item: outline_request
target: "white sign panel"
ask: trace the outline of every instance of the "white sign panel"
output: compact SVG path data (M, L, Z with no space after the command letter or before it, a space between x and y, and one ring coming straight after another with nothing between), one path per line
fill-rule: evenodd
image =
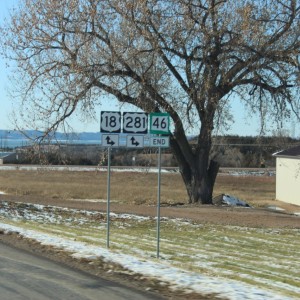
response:
M166 137L151 137L150 140L150 147L157 147L168 148L169 146L169 138L168 136Z
M118 147L119 145L119 135L113 134L102 134L101 143L103 147Z
M103 111L102 110L101 115L100 132L105 133L120 133L121 131L121 113L119 112Z
M140 135L128 135L126 138L126 145L127 147L136 148L143 148L144 146L144 136Z
M123 115L123 132L126 133L131 133L146 134L148 130L148 115L147 113L137 112L124 112Z

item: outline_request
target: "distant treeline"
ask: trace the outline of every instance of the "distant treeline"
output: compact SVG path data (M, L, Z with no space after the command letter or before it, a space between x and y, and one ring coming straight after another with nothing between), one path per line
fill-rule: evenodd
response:
M276 137L264 136L260 137L242 136L231 136L217 136L213 138L213 146L212 157L218 161L222 167L275 167L275 158L271 155L281 150L289 148L300 144L300 140L287 137Z

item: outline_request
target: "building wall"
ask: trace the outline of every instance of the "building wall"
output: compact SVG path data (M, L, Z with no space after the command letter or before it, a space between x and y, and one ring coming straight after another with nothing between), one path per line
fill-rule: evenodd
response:
M3 157L2 158L2 164L16 163L17 161L17 156L15 152L12 153Z
M300 159L292 158L287 158L277 157L276 160L276 199L282 201L293 204L300 205Z

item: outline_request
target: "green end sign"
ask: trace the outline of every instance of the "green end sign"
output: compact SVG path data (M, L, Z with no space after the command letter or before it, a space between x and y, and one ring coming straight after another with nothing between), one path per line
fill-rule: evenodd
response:
M169 134L170 116L168 113L150 113L150 134Z

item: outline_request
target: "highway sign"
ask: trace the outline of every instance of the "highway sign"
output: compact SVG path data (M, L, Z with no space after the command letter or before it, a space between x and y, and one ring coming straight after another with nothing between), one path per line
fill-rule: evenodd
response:
M169 114L167 113L150 113L150 133L153 134L169 134Z
M103 133L120 133L121 131L121 113L119 112L106 111L102 111L101 114L100 132Z
M150 147L169 148L167 147L169 147L169 136L166 136L162 137L151 137L150 140Z
M144 146L144 136L142 135L127 135L126 140L126 146L132 148L143 148Z
M147 113L139 112L124 112L123 115L123 132L126 133L131 133L146 134L148 130L148 115Z
M118 147L119 145L119 135L115 134L102 134L101 143L103 147Z

